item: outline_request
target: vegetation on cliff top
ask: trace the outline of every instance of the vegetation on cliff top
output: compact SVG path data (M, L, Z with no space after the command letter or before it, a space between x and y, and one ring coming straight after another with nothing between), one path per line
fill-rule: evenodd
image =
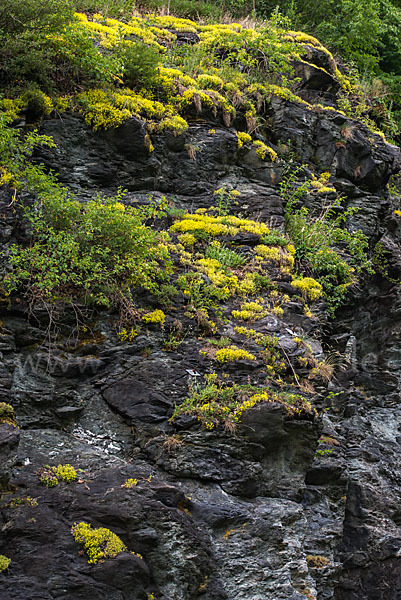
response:
M120 341L133 342L142 327L164 329L175 297L179 297L187 318L192 319L200 333L217 336L224 325L231 322L238 339L211 339L199 352L209 366L221 371L221 378L195 391L171 418L190 411L209 430L222 422L235 424L244 410L263 402L282 403L290 415L315 414L304 395L313 392L312 379L323 380L327 371L306 343L300 345L298 362L304 370L301 381L285 352L278 347L276 338L258 333L259 322L270 316L281 319L291 298L276 285L281 281L292 282L291 293L306 318L313 318L315 307L324 299L332 316L363 269L369 269L366 238L359 232L349 233L343 225L350 212L335 216L341 200L324 204L322 215L312 216L301 203L311 190L323 198L335 192L327 172L294 188L291 177L284 178L280 193L287 203L286 234L232 212L240 193L224 186L214 192L216 206L180 214L166 198L138 209L125 205L123 191L111 198L97 197L82 204L42 166L29 161L35 146L55 147L52 140L31 130L46 115L76 110L94 130L116 127L134 115L144 122L143 144L149 154L153 151L152 134L168 130L180 136L199 115L237 129L238 151L253 152L261 164L278 162L278 153L260 138L265 111L274 97L301 104L307 111L340 111L335 106L312 105L295 95L294 59L302 62L311 46L325 57L328 74L338 83L339 103L350 115L361 100L360 89L339 71L330 52L314 37L284 28L277 12L270 21L246 26L235 22L212 24L153 13L143 15L122 13L120 20L96 13L73 13L73 2L54 0L37 14L37 0L28 1L24 9L10 0L11 27L0 18L10 60L0 64L0 78L8 95L0 100L0 183L8 186L30 232L30 242L11 246L3 286L5 294L19 294L30 311L45 306L50 316L50 328L55 325L54 307L83 305L119 309ZM242 390L225 378L225 369L240 361L254 364L282 393L264 389ZM146 290L162 308L137 307L136 296L139 289ZM29 41L33 42L33 53L23 65L20 60ZM179 331L166 341L166 350L181 342ZM13 125L24 116L27 126L24 136ZM220 398L215 405L205 400L208 388ZM192 44L178 44L179 35L189 36ZM163 230L166 214L172 223L168 232ZM32 201L21 202L21 192L28 192ZM249 247L244 241L251 235L256 242Z

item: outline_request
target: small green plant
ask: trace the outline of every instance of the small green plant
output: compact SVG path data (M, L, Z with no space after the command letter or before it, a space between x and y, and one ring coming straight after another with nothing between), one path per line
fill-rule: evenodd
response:
M210 244L206 249L205 256L211 259L217 260L223 265L230 268L237 268L244 265L246 262L245 258L237 253L226 246L221 244L217 241Z
M38 505L38 502L33 498L29 496L25 496L27 497L21 497L15 498L10 501L8 505L11 508L16 508L19 506L29 506L34 507Z
M324 456L329 455L333 453L333 450L331 449L319 449L317 450L316 451L316 455L319 456Z
M218 339L210 338L206 340L209 344L218 348L222 348L227 346L231 342L230 338L224 336Z
M213 192L217 200L217 211L220 216L228 215L230 205L232 201L233 201L240 196L240 192L238 190L232 189L231 190L227 189L226 185L223 185L221 188L217 189Z
M120 45L116 52L122 63L123 75L124 82L130 89L139 89L143 87L149 89L154 88L157 84L157 68L160 60L160 56L156 49L149 46L142 42L138 41L131 45L124 43Z
M278 246L285 247L288 245L289 241L280 231L272 229L269 233L263 236L261 241L264 245L271 246Z

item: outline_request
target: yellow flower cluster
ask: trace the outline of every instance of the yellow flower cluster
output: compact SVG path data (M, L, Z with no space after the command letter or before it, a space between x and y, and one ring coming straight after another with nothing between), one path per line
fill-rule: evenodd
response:
M245 132L237 132L237 140L238 148L244 147L242 146L245 144L250 144L252 141L252 136Z
M255 140L252 145L256 147L256 152L257 156L263 160L265 160L267 155L271 162L275 162L278 158L278 156L276 152L270 147L260 140Z
M196 238L193 234L189 233L185 233L178 236L178 241L184 246L189 246L189 247L193 246L196 242Z
M205 213L196 212L195 214L186 213L181 220L177 221L171 226L170 231L175 232L203 232L211 236L225 236L229 235L234 236L241 231L253 233L261 236L269 233L269 229L265 224L254 221L233 216L212 216Z
M310 277L292 279L291 285L295 288L300 290L305 300L308 299L312 301L322 297L323 293L323 289L321 284L314 279Z
M294 256L292 251L293 247L285 249L281 247L271 247L264 245L257 245L254 252L265 260L270 261L278 265L292 269L294 265Z
M132 342L138 335L140 331L138 327L133 328L133 326L129 331L125 328L121 329L118 333L118 338L119 336L120 341L125 342L130 341L128 342Z
M55 474L58 479L67 483L69 483L76 480L77 476L76 470L72 465L68 464L59 464L55 469Z
M113 19L104 18L102 15L93 15L93 19L91 22L84 13L75 13L75 17L85 29L99 40L101 46L109 49L119 44L123 39L125 44L131 44L130 37L139 39L145 43L156 48L161 52L165 53L165 48L160 42L168 41L171 42L176 39L176 35L168 31L168 29L155 27L146 19L139 17L134 17L127 23Z
M9 566L11 562L11 559L3 555L0 555L0 572L1 572L7 569Z
M62 481L70 483L76 480L77 476L76 470L72 465L68 464L59 464L58 466L50 467L45 467L39 470L41 484L47 487L54 487L58 485Z
M261 402L266 402L271 401L269 396L266 391L260 394L256 394L245 400L239 405L234 412L234 420L239 421L243 413L253 407L257 404Z
M120 538L108 529L104 528L100 528L92 529L91 525L84 522L74 523L71 532L76 542L83 545L84 549L88 556L88 564L96 564L104 559L116 557L120 553L127 551L127 548Z
M237 361L238 360L248 360L255 361L256 357L248 351L241 349L234 345L226 348L219 349L216 353L215 357L217 361L221 363Z
M233 310L232 314L234 318L244 321L254 321L263 318L267 314L262 305L257 302L248 302L250 303L245 303L241 305L241 310Z
M311 187L315 190L320 194L328 193L332 192L336 193L336 189L327 185L330 178L331 174L327 172L323 172L319 178L312 174L312 179L310 183Z
M138 480L137 478L133 479L134 478L130 478L124 482L121 487L128 489L132 489L134 487L138 484Z
M165 320L166 316L164 312L159 309L157 309L152 312L148 313L147 313L142 316L142 320L147 323L159 323L163 324Z

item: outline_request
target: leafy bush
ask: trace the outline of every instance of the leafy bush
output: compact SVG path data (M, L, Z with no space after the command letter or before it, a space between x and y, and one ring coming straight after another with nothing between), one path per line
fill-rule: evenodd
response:
M117 55L120 59L122 64L123 76L124 83L129 87L133 89L143 87L150 89L156 85L157 68L160 58L159 53L153 48L141 42L136 42L135 44L129 45L123 44L117 51Z
M168 265L168 249L161 244L159 235L144 224L146 213L122 205L121 194L114 198L104 199L98 197L83 206L60 195L56 195L51 206L44 205L38 210L25 211L32 228L32 240L30 246L24 247L14 245L11 250L10 262L14 270L6 277L6 286L9 292L23 288L25 294L33 301L41 300L50 303L61 301L78 301L109 306L120 303L121 298L130 299L130 288L140 286L157 291L154 278L164 279L166 271L160 269L160 264ZM61 227L55 227L60 220L65 221ZM69 218L69 212L74 215L74 219Z
M110 53L100 53L91 36L74 16L74 0L51 0L44 2L37 0L27 0L23 2L16 0L4 0L0 8L0 82L7 86L21 88L29 84L39 85L45 91L74 89L78 85L100 80L106 82L116 78L121 72L121 65L118 57Z
M344 301L347 289L364 269L371 272L371 267L367 256L368 244L368 239L361 231L349 232L345 226L345 221L354 211L350 209L343 211L338 211L341 199L335 201L323 208L320 214L315 215L305 206L299 206L312 185L307 181L296 187L296 172L283 180L281 187L281 194L287 202L285 219L287 232L296 250L295 258L298 263L306 263L313 272L315 278L323 287L324 295L329 307L329 312L333 315L335 310Z
M47 83L49 72L53 67L53 60L54 56L49 39L63 31L73 17L73 7L72 0L49 0L45 2L38 0L27 0L23 2L19 0L3 0L0 7L0 81L7 84L17 80L37 81L39 83Z
M108 199L98 197L83 205L70 196L66 189L59 185L51 174L46 174L41 166L33 165L27 161L36 145L54 145L50 138L31 133L24 139L7 125L6 117L0 116L0 165L16 192L22 187L37 197L39 201L34 208L25 207L25 218L30 224L31 240L28 246L13 245L9 259L12 271L5 276L4 284L9 293L22 290L27 299L33 303L41 301L51 305L61 300L100 304L106 306L122 303L131 303L131 288L138 286L157 291L156 280L163 280L169 271L169 256L160 234L145 225L145 220L154 216L157 211L154 206L141 209L126 208L121 202L124 193Z

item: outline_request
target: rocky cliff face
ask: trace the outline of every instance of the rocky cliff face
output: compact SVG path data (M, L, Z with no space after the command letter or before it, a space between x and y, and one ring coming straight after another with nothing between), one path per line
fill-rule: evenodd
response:
M0 553L12 558L10 569L0 574L1 599L208 600L398 600L401 596L401 475L400 346L401 300L399 286L377 274L349 293L346 304L330 322L324 303L317 303L311 316L304 315L295 291L284 277L278 284L290 296L280 315L270 313L252 326L261 334L274 336L297 378L301 351L294 338L305 336L314 357L338 351L335 376L312 397L319 416L305 412L291 415L280 403L261 403L246 411L233 433L221 427L206 431L195 418L183 415L172 425L172 412L209 368L205 336L185 315L185 298L177 298L163 328L152 323L131 340L120 342L113 327L118 316L104 311L91 314L90 331L71 344L68 338L70 312L63 316L66 335L52 349L43 342L44 313L30 317L18 298L1 302L0 401L13 405L19 428L7 421L0 426L0 474L2 487ZM276 97L266 109L264 135L270 146L281 149L280 161L266 164L253 149L238 148L236 132L217 120L194 119L185 135L154 135L152 155L144 147L145 127L135 118L114 130L93 133L78 115L49 116L42 122L41 132L53 137L58 149L37 152L36 159L45 163L83 202L97 192L114 193L120 185L128 190L126 201L134 205L165 194L180 208L191 211L214 204L213 191L225 184L241 192L236 211L246 217L283 227L285 205L278 188L284 171L306 163L310 172L330 171L334 187L346 197L346 205L358 208L347 225L364 231L373 246L381 240L388 257L392 281L400 275L399 224L386 184L399 167L399 150L335 110L316 110ZM116 533L130 551L96 564L89 564L71 534L72 525L83 521ZM319 73L319 54L314 64L299 66L300 94L307 99L334 94L335 81ZM2 190L0 210L3 224L0 234L3 247L27 235L6 188ZM78 469L78 480L48 488L40 484L40 469L67 463ZM243 360L226 369L237 383L260 383L265 376L259 362ZM232 306L221 303L225 315L218 332L238 344L239 335L229 317ZM166 335L174 332L178 319L186 332L178 344L166 348ZM317 207L321 198L311 195L306 202ZM252 247L252 239L241 239L242 248ZM151 296L138 301L156 307Z

